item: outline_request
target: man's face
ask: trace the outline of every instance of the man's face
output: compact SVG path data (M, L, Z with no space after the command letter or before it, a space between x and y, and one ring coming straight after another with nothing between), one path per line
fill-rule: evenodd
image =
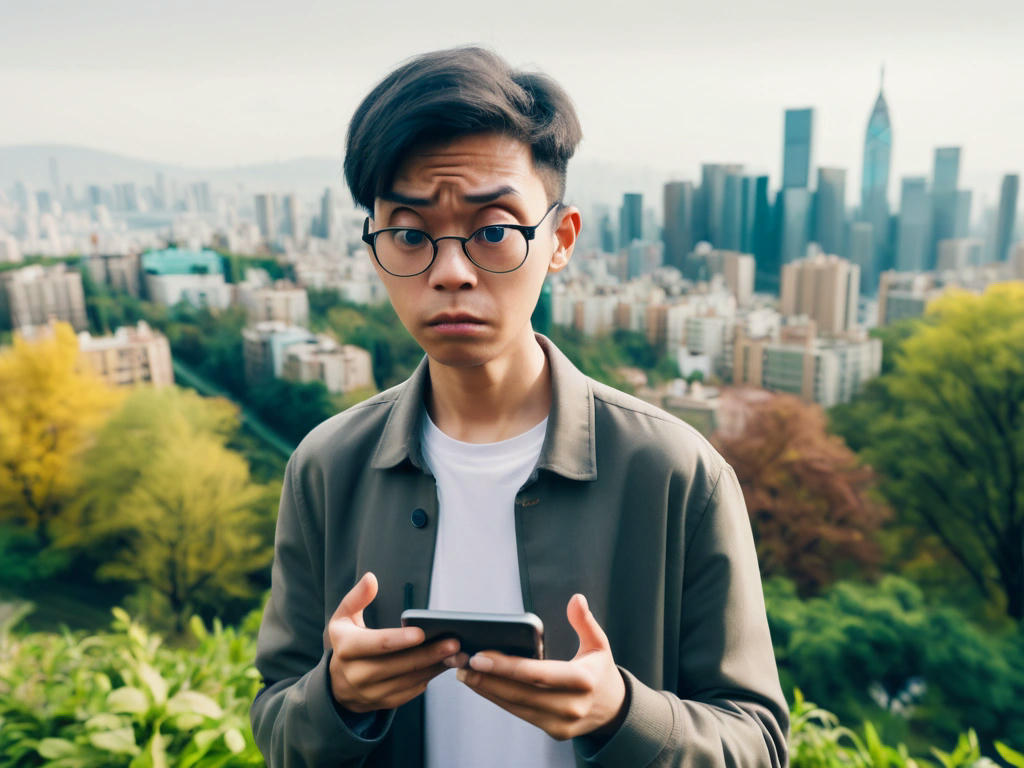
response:
M510 359L533 341L530 319L546 274L563 269L571 253L580 220L578 210L552 211L538 229L522 267L510 273L490 273L471 263L458 240L440 240L435 260L427 271L411 277L395 277L373 262L401 321L433 361L456 367L475 367L503 357ZM535 169L528 144L497 134L482 134L459 138L451 143L411 153L399 168L391 190L375 200L371 231L387 227L409 227L424 230L435 238L451 235L466 237L482 227L501 224L537 225L550 206L541 177Z

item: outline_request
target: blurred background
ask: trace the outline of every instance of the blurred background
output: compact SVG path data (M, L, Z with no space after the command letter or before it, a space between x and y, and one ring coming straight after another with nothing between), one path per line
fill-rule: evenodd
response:
M0 27L0 703L0 765L260 765L246 715L260 680L251 665L269 571L283 467L295 445L319 421L405 378L423 354L397 321L360 242L362 222L340 175L347 122L362 96L395 66L419 52L462 44L484 44L518 67L545 71L564 86L577 105L585 138L569 169L567 199L583 210L583 232L571 266L546 284L533 319L584 371L666 409L700 429L738 471L754 528L776 656L793 713L792 762L798 766L1024 765L1024 222L1020 175L1024 169L1024 7L1018 1L756 4L523 2L499 9L466 2L276 3L47 2L5 6Z

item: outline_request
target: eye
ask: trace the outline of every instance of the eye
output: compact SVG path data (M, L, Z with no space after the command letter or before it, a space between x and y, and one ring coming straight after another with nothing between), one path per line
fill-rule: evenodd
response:
M480 230L477 234L477 240L485 244L500 244L506 237L507 232L505 226L489 226Z
M395 233L395 239L398 244L408 247L416 247L422 245L426 238L425 233L419 230L411 229L404 229Z

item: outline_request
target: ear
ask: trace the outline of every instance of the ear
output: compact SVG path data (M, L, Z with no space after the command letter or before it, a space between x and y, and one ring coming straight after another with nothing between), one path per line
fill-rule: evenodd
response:
M581 228L581 215L579 209L574 206L567 206L559 215L559 219L554 231L556 247L549 264L548 273L555 273L564 269L570 259Z

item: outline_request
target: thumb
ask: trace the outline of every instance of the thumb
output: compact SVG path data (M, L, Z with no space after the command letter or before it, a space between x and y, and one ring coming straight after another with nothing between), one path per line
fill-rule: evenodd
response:
M610 650L610 645L606 635L589 608L586 598L581 594L574 594L567 606L567 619L579 638L580 644L577 657L594 651L605 650Z
M365 627L362 612L374 600L378 592L378 583L374 574L368 571L362 577L343 598L331 619L349 618L356 626Z

